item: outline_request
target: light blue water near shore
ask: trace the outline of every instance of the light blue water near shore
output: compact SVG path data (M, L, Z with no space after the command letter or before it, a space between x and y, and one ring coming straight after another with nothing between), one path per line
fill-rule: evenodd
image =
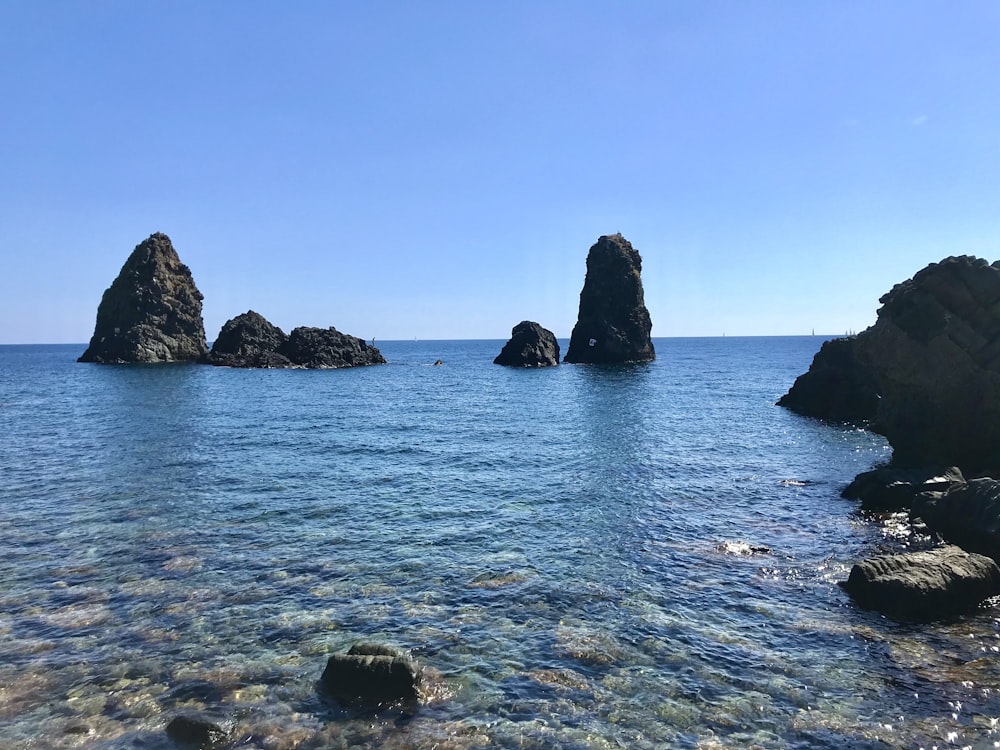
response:
M389 365L340 371L248 371L195 366L107 366L76 364L82 346L0 346L0 545L0 748L172 748L162 728L179 712L200 711L226 724L241 747L260 748L993 747L1000 708L1000 638L994 610L941 625L911 627L854 608L837 585L857 558L907 543L898 523L864 520L838 492L857 473L889 457L883 440L867 433L798 417L772 404L807 367L822 338L658 339L656 362L624 368L573 366L515 371L490 364L503 342L379 342ZM418 711L357 715L323 700L315 688L327 655L361 639L385 640L410 649L427 669L428 698ZM770 554L747 554L741 543L768 546Z

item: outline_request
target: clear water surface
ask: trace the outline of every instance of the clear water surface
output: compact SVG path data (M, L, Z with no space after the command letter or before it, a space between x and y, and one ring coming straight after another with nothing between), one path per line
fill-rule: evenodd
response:
M907 626L855 608L837 585L860 557L918 542L897 518L865 519L838 492L856 474L889 457L881 437L796 416L772 405L809 363L822 338L656 339L656 362L621 368L576 366L521 371L491 365L500 341L381 342L389 365L336 371L267 371L188 366L101 366L75 363L83 346L0 346L0 544L0 748L173 748L163 726L177 714L198 712L226 725L239 748L638 748L993 747L1000 708L1000 643L995 610L932 626ZM427 698L417 711L387 709L373 714L338 707L316 691L326 657L364 638L408 648L426 669Z

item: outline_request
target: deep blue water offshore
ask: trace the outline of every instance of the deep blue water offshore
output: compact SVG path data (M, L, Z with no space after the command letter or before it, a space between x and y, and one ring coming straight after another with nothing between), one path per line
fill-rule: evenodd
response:
M809 365L822 337L658 339L655 363L619 368L576 366L521 371L491 365L501 341L379 342L390 365L334 371L237 370L199 366L101 366L75 363L84 346L0 346L0 541L0 748L173 748L163 726L180 712L201 712L226 724L242 748L456 748L993 747L1000 708L1000 638L995 610L948 623L915 628L855 608L837 585L858 558L914 542L898 519L865 519L838 493L853 476L890 456L882 438L861 431L800 418L772 404ZM361 714L325 701L315 688L328 656L363 638L407 647L427 669L427 700L416 710ZM749 554L746 545L767 546L771 553Z

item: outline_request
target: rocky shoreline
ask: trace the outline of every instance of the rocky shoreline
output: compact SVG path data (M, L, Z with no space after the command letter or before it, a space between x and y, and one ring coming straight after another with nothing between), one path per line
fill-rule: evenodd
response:
M990 597L1000 594L1000 481L990 478L1000 473L1000 264L960 255L931 264L881 297L876 324L856 336L828 341L778 404L805 416L860 425L886 437L893 449L891 464L858 476L844 491L845 497L859 500L865 510L908 510L913 523L923 523L932 534L960 548L944 546L914 555L865 561L855 566L845 587L858 603L901 619L932 620L973 609Z

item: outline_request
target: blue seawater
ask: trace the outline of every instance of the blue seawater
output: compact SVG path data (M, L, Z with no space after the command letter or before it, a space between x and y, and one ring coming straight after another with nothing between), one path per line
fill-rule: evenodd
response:
M500 341L379 342L389 365L333 371L242 370L196 366L101 366L75 363L83 346L0 346L0 541L0 748L174 748L163 727L177 714L199 713L228 729L235 748L760 748L992 746L1000 713L1000 644L995 610L930 627L902 625L854 607L837 584L860 557L921 542L898 517L865 518L838 493L853 476L890 456L884 440L867 432L799 417L773 405L815 354L822 337L656 339L657 361L628 367L567 366L528 371L493 366ZM373 713L337 706L316 689L327 656L364 638L409 648L426 670L426 699L416 710L393 707Z

